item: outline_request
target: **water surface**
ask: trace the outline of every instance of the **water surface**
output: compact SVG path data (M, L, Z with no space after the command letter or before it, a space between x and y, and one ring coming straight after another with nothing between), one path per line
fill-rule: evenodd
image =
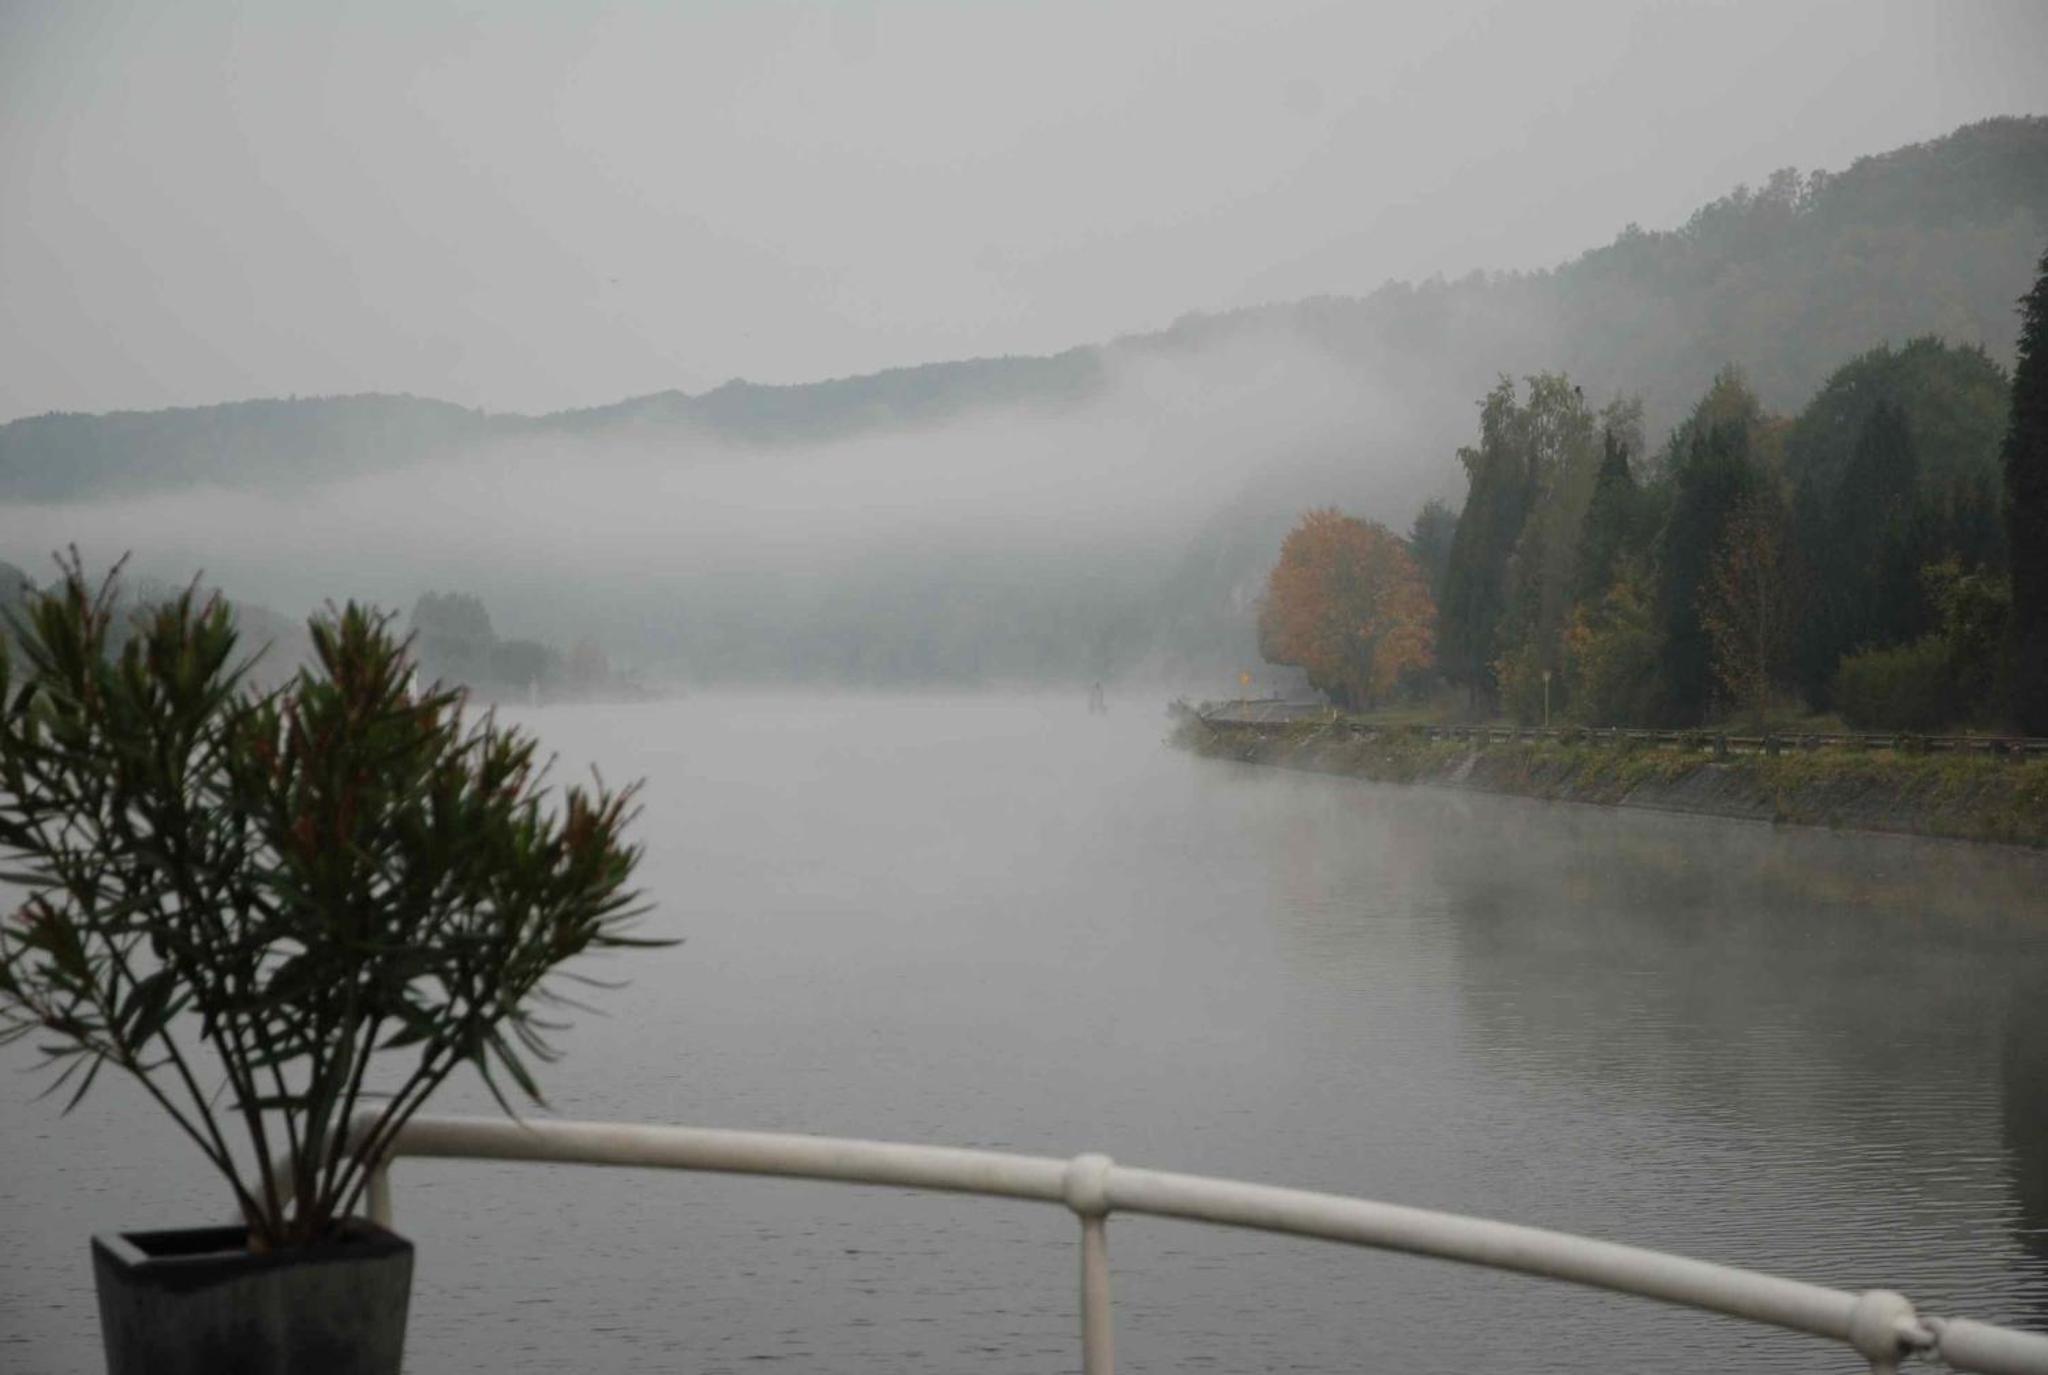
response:
M633 982L572 1032L546 1083L561 1115L824 1132L1065 1154L1100 1148L1127 1162L1342 1191L1586 1232L1848 1287L1892 1285L1934 1310L2048 1328L2048 861L2011 851L1614 812L1244 769L1164 750L1157 705L1129 700L1093 719L1080 696L1031 699L703 699L628 707L538 709L526 717L568 764L647 778L644 877L660 907L650 926L687 944L603 967ZM407 1162L396 1174L397 1224L420 1245L408 1364L417 1371L1058 1371L1076 1366L1074 1222L1057 1208L833 1186L528 1166ZM1120 1362L1126 1371L1858 1369L1829 1345L1512 1277L1310 1243L1128 1217L1111 1222ZM212 1220L222 1195L135 1091L111 1084L65 1120L10 1071L0 1119L0 1370L72 1372L99 1368L86 1238L92 1230ZM461 1082L439 1106L481 1112L488 1100Z

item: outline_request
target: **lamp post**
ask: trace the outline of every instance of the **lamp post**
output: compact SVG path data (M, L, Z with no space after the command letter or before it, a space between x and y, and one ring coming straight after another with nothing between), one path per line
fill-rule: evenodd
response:
M1544 690L1544 712L1543 723L1546 730L1550 727L1550 688L1552 673L1551 669L1545 668L1541 674Z

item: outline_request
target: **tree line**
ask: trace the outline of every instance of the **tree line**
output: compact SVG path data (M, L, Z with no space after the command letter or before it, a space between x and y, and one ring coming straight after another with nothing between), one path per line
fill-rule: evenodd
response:
M471 688L491 697L549 700L641 695L640 686L628 676L617 673L591 637L583 635L567 653L541 640L498 637L483 601L473 594L429 592L417 598L407 625L412 651L423 679Z
M1858 729L2018 728L2048 734L2048 253L2038 281L2021 303L2021 341L2011 377L1983 350L1926 337L1873 349L1840 366L1795 416L1771 415L1738 369L1726 367L1659 446L1646 444L1640 402L1623 397L1597 406L1562 372L1501 381L1480 401L1477 442L1458 451L1468 484L1462 508L1426 504L1405 538L1331 510L1310 512L1287 538L1260 611L1260 648L1270 661L1302 666L1312 684L1346 707L1373 707L1396 695L1456 694L1469 714L1675 727L1736 718L1758 725L1811 713L1834 713Z

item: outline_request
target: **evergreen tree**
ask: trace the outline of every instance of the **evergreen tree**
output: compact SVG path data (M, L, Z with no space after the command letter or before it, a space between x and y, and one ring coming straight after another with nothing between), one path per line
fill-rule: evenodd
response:
M1446 502L1432 497L1415 517L1407 539L1409 551L1427 580L1432 597L1440 601L1458 522L1458 515Z
M1837 613L1830 626L1835 654L1906 643L1930 628L1919 568L1938 555L1930 547L1929 515L1918 498L1919 461L1906 414L1900 406L1886 400L1873 408L1864 422L1835 502L1836 532L1829 551L1832 564L1824 581L1837 595Z
M2048 252L2044 252L2035 284L2021 302L2022 327L2011 391L2011 414L2003 449L2006 521L2012 589L2013 713L2018 725L2031 735L2048 734Z
M1528 467L1514 434L1517 409L1514 383L1504 376L1481 405L1481 446L1460 450L1459 457L1468 474L1468 495L1452 541L1439 620L1439 662L1449 680L1465 685L1472 701L1492 697L1498 628L1505 600L1507 564L1521 535L1531 494Z
M1793 653L1795 677L1807 704L1816 710L1826 710L1831 704L1832 683L1842 654L1841 634L1837 627L1844 614L1837 576L1840 560L1833 546L1834 530L1814 478L1810 474L1799 481L1791 506L1791 558L1797 575L1808 587L1802 624Z
M1753 437L1763 422L1762 410L1737 372L1726 369L1673 439L1672 508L1663 533L1656 614L1665 643L1665 711L1675 721L1690 723L1703 719L1714 688L1712 640L1701 614L1702 596L1734 512L1767 486L1752 456Z
M1921 336L1896 349L1888 345L1868 351L1838 368L1791 425L1786 454L1788 474L1795 489L1793 554L1812 590L1796 653L1798 679L1811 705L1829 707L1838 663L1848 655L1907 644L1930 632L1938 619L1921 572L1929 565L1953 558L1963 570L2005 568L2006 542L1997 507L1998 453L2010 399L2005 374L1983 350Z
M1996 477L2009 400L2008 380L2001 366L1979 346L1948 344L1938 338L1922 335L1897 348L1884 344L1841 365L1801 410L1788 435L1787 464L1793 482L1812 477L1822 495L1831 498L1851 467L1864 426L1878 407L1889 404L1903 410L1919 462L1922 485L1937 493L1960 478Z
M1983 567L2003 573L2008 563L1997 473L1962 475L1952 480L1942 498L1938 525L1947 532L1948 549L1964 567Z
M1614 579L1617 562L1633 546L1640 493L1629 463L1626 444L1611 426L1603 430L1603 455L1583 529L1577 591L1579 601L1594 601L1602 598Z
M1542 709L1542 672L1562 669L1562 637L1576 593L1583 532L1602 461L1600 416L1588 406L1582 390L1561 373L1544 373L1527 378L1527 402L1516 411L1513 430L1530 479L1528 509L1520 537L1508 563L1503 622L1498 628L1496 670L1504 700L1518 699L1517 715L1539 720Z
M412 613L409 630L422 679L457 685L481 685L492 676L492 656L497 640L487 611L480 599L472 594L427 592L418 597Z

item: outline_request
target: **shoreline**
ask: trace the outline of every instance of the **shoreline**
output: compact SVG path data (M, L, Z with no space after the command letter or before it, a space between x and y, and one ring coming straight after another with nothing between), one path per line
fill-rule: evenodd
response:
M2048 760L1902 753L1891 750L1740 755L1718 760L1706 752L1619 743L1433 741L1417 732L1390 730L1367 735L1329 729L1325 722L1305 721L1280 727L1210 722L1189 714L1176 725L1169 742L1199 756L1383 782L1476 791L1543 800L1854 832L1903 835L2040 850L2048 849Z

